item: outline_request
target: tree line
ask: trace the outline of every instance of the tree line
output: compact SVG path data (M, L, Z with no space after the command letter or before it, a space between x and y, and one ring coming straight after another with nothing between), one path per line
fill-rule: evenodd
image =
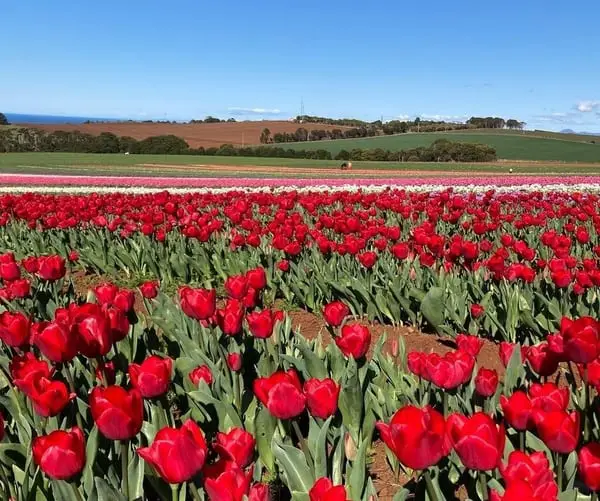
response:
M330 119L322 117L299 116L294 120L299 123L322 123L332 125L351 126L351 128L340 129L336 128L328 130L322 129L308 130L301 126L294 132L272 133L268 128L263 129L260 138L261 144L312 141L359 138L415 132L439 132L455 130L488 129L500 129L507 128L513 130L521 130L526 124L515 119L505 119L497 117L472 117L465 123L461 123L427 120L422 120L418 117L411 121L403 121L397 120L386 122L377 121L373 122L368 122L352 119Z
M507 128L513 130L522 130L527 123L513 119L506 119L499 117L471 117L467 122L467 124L475 128L482 129L502 129Z
M392 161L397 162L452 162L488 162L496 160L496 151L488 145L454 142L443 139L437 140L430 146L397 151L386 150L378 148L342 150L334 156L328 150L296 150L273 146L235 147L229 143L219 147L199 148L190 148L186 140L174 135L161 135L138 140L128 136L119 137L112 133L104 132L97 136L76 131L65 131L47 132L30 128L12 128L0 131L0 152L62 152L85 153L109 153L193 155L289 158L336 160Z

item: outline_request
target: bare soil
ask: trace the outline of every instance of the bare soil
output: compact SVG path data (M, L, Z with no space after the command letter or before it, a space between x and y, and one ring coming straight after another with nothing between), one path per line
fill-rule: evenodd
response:
M249 145L255 145L260 143L260 134L264 128L269 128L272 135L276 133L295 132L300 126L309 131L318 129L320 130L345 129L345 127L311 123L301 124L289 121L245 121L239 122L186 124L128 122L77 124L15 124L22 126L35 128L47 131L78 131L94 135L98 135L103 132L109 132L119 136L130 136L139 140L152 136L172 134L181 137L193 148L201 147L218 147L224 144L231 144L236 146Z

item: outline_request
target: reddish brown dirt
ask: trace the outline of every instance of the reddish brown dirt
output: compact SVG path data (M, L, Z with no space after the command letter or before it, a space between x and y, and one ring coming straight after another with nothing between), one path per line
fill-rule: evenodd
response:
M302 127L309 131L317 129L323 130L344 129L344 127L321 124L301 124L288 121L245 121L246 122L204 124L174 124L130 122L78 124L49 124L45 125L31 124L16 124L23 126L35 128L47 131L78 131L95 135L105 132L109 132L119 136L130 136L139 140L152 136L172 134L182 138L192 147L217 147L223 144L232 144L236 146L259 144L261 131L265 128L270 128L271 134L287 132L291 133Z
M380 337L386 333L387 339L383 349L389 351L393 339L402 339L407 354L412 351L433 352L444 354L455 349L456 346L452 338L423 333L410 326L394 327L386 325L374 324L368 324L372 335L371 347L375 346ZM331 338L321 317L306 311L298 310L288 312L294 329L299 328L303 336L311 339L321 334L325 343L331 342ZM486 339L477 358L477 366L495 369L501 377L504 373L504 367L499 356L498 345L494 342Z

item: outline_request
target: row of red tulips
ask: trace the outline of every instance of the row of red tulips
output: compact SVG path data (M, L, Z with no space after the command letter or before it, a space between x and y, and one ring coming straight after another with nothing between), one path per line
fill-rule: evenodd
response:
M217 194L88 195L84 196L22 195L0 197L0 235L5 246L21 258L33 253L57 253L78 263L79 268L110 274L124 274L134 279L153 276L165 284L200 283L216 287L228 276L239 275L248 267L264 266L270 295L318 312L333 299L342 299L354 313L387 323L405 322L442 333L483 332L497 339L532 343L541 340L547 332L558 328L562 316L584 316L598 310L597 288L600 284L599 196L592 194L564 193L516 193L454 194L451 190L435 193L409 193L398 189L378 193L342 192L247 193L240 191ZM24 283L19 281L15 261L4 255L0 276L7 284L2 293L7 297L23 295ZM34 263L22 263L33 270Z
M0 446L0 478L6 499L161 499L262 500L271 492L288 492L294 499L335 500L376 498L377 488L367 466L373 440L380 436L389 448L388 460L394 472L401 468L415 480L398 491L398 500L413 494L438 501L452 496L451 483L464 485L473 499L574 499L580 492L593 496L600 487L600 450L595 395L600 349L600 324L589 317L563 321L558 333L541 343L516 349L511 343L498 346L507 370L503 376L486 367L475 368L482 340L466 334L456 337L456 349L444 355L403 351L401 340L393 340L391 354L382 350L382 339L373 347L369 327L352 321L350 308L342 302L328 303L322 313L336 341L326 347L293 334L288 316L265 306L271 272L258 267L226 279L219 290L184 286L175 301L163 294L155 281L140 286L145 308L135 312L135 292L109 284L98 285L85 301L74 296L61 258L24 260L30 293L6 302L6 311L0 314L0 335L4 353L0 362L7 376L0 395L5 436ZM574 364L581 369L583 387L561 370Z

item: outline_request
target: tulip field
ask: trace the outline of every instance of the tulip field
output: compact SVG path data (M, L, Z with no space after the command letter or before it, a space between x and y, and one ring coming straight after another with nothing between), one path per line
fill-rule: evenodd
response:
M571 184L552 185L538 178L516 188L508 182L426 186L415 181L399 185L279 186L256 183L252 188L180 185L168 192L157 185L141 189L126 186L33 190L23 186L0 193L0 499L15 501L85 500L96 501L344 501L409 500L554 501L597 500L600 483L600 185L580 177ZM300 310L323 326L310 334L292 320ZM410 340L412 334L436 341L420 345ZM481 350L494 354L498 363L488 363Z

